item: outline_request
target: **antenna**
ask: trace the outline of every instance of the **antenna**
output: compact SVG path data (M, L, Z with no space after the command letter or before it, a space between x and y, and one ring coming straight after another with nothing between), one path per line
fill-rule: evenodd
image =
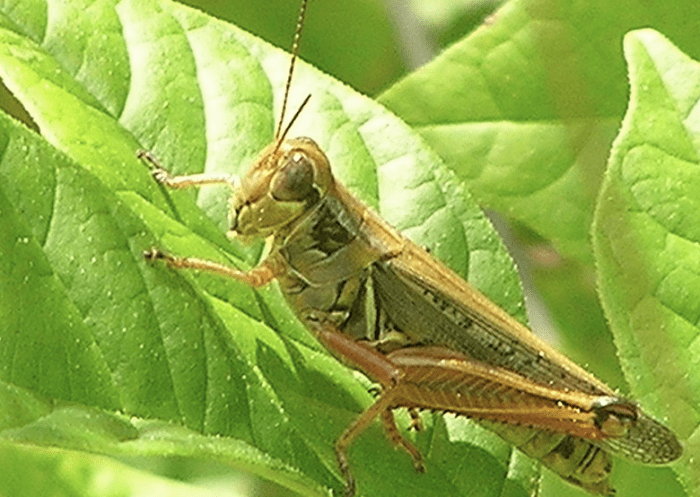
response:
M285 138L290 129L311 97L311 94L308 94L293 116L281 135L277 138L277 142L276 149L277 150L279 146Z
M300 8L292 46L292 56L288 73L281 113L275 136L278 148L284 138L291 125L296 118L307 101L309 97L307 97L301 107L296 113L294 117L283 133L281 133L287 105L291 84L294 69L299 50L300 42L308 0L302 0Z

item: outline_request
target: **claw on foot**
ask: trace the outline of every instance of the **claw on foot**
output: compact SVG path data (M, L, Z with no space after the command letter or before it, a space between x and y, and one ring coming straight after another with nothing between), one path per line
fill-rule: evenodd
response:
M149 260L147 261L152 261L160 259L164 259L167 257L166 256L163 252L158 249L154 247L149 250L144 251L142 255L143 255L144 259Z
M423 427L419 411L414 408L409 408L408 410L411 420L408 430L414 430L417 432L423 431Z
M156 157L150 151L139 149L137 152L137 157L143 161L150 169L151 176L160 184L167 184L171 178L169 172L164 168Z
M379 397L381 394L383 390L382 389L379 385L373 385L368 389L368 393L374 397L375 398Z
M348 481L346 481L344 492L344 496L347 497L352 497L354 496L356 491L354 479L351 476Z
M345 478L344 497L354 497L356 489L355 481L351 473L347 457L343 450L339 450L336 446L336 456L341 475Z
M157 183L165 185L169 182L170 178L170 174L164 169L159 167L160 168L155 168L151 170L151 175Z

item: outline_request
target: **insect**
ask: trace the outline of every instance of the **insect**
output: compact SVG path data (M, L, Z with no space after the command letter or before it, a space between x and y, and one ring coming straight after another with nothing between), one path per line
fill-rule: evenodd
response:
M425 470L420 452L396 427L393 411L398 408L438 410L468 416L487 427L570 482L594 494L611 495L614 491L608 480L614 453L645 463L662 464L678 459L683 449L672 432L643 413L637 404L623 397L546 344L424 250L400 234L355 197L334 178L328 158L311 137L287 138L291 127L308 100L308 96L285 127L284 117L308 1L302 0L280 119L274 141L263 150L240 181L226 175L171 176L147 151L140 154L150 165L154 179L168 188L185 188L222 183L232 189L229 234L245 238L272 238L269 255L256 267L246 272L213 261L172 255L153 248L143 254L148 260L163 260L172 268L201 270L240 280L256 288L277 280L285 297L302 322L330 352L379 383L382 393L336 440L335 450L347 497L357 490L347 453L348 446L376 419L380 419L393 443L408 452L417 471Z

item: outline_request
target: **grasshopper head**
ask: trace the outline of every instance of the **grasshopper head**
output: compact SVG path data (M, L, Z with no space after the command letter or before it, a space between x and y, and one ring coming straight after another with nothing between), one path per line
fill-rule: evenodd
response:
M325 196L333 182L328 159L315 142L309 138L301 137L286 140L281 143L275 142L263 150L246 174L242 177L239 189L231 199L229 236L254 237L266 237L293 222Z

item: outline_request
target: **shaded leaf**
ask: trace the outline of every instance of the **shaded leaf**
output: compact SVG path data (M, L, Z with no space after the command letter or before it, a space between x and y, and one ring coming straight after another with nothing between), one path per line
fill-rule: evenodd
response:
M636 397L658 417L665 419L685 442L684 459L674 467L691 495L699 495L700 481L699 444L700 380L698 376L700 299L700 248L700 225L695 214L700 208L700 138L696 115L700 100L700 64L691 60L655 31L645 30L630 33L625 39L625 52L630 65L631 102L620 133L615 142L596 212L594 242L599 268L599 284L602 301L613 331L623 367Z
M592 262L589 234L595 201L609 149L625 109L628 97L621 39L628 30L641 26L653 26L663 31L692 54L700 55L700 48L693 24L686 20L697 4L687 0L668 5L633 0L578 2L570 0L515 0L508 2L474 32L384 92L378 100L415 128L467 185L479 204L527 224L566 256L587 263Z

